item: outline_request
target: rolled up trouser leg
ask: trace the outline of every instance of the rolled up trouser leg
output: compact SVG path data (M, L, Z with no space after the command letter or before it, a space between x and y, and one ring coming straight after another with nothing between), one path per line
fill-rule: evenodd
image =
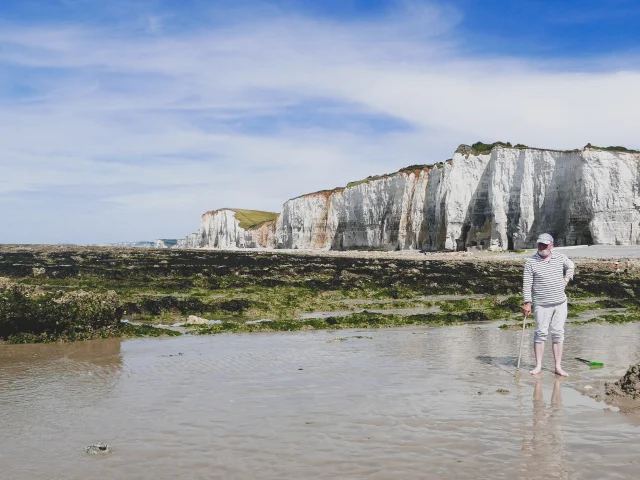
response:
M553 314L551 320L549 330L553 343L564 343L564 327L567 317L567 313L568 305L566 301L555 306Z
M552 311L548 307L544 306L534 305L534 316L536 327L535 325L534 338L534 343L544 343L546 340L551 319Z
M553 343L563 343L564 337L564 326L567 316L567 301L558 304L541 306L537 305L534 306L534 317L536 322L536 326L534 334L534 343L544 343L548 335L549 331L551 331Z

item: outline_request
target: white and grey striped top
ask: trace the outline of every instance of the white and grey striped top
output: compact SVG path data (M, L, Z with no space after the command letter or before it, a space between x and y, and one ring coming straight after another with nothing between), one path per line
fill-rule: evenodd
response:
M524 269L523 282L523 290L524 302L532 302L536 305L552 305L564 302L567 298L565 292L565 282L564 278L573 279L574 269L574 264L566 255L552 251L551 258L547 263L537 252L531 257L527 259Z

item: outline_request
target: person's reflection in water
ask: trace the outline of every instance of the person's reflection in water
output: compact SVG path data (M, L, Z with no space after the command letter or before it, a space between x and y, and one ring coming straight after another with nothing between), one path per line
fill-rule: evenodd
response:
M532 438L530 444L525 443L523 451L530 450L532 461L528 473L532 475L525 478L546 478L550 476L554 478L566 478L569 473L564 464L564 441L560 427L562 420L562 397L560 377L556 376L554 380L553 391L551 397L551 408L547 408L544 400L542 376L537 374L533 394L533 411Z

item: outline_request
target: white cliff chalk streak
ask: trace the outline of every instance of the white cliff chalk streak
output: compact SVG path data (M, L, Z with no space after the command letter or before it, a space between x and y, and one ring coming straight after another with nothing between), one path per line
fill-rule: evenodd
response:
M493 250L532 248L538 233L551 232L559 246L591 244L636 245L640 243L640 153L611 151L588 147L581 150L564 151L496 146L488 154L474 154L470 147L460 146L451 160L436 165L409 167L396 173L369 178L334 190L306 194L287 201L277 218L249 229L242 229L233 208L204 213L199 231L179 241L177 248L264 248L305 249L458 250L475 247Z

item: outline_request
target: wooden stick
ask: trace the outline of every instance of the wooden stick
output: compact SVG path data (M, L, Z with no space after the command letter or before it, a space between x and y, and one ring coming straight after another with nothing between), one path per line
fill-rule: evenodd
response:
M523 326L520 345L516 371L515 376L519 376L520 365L522 349L523 344L524 340L525 329L526 327L527 314L525 314L523 321Z

